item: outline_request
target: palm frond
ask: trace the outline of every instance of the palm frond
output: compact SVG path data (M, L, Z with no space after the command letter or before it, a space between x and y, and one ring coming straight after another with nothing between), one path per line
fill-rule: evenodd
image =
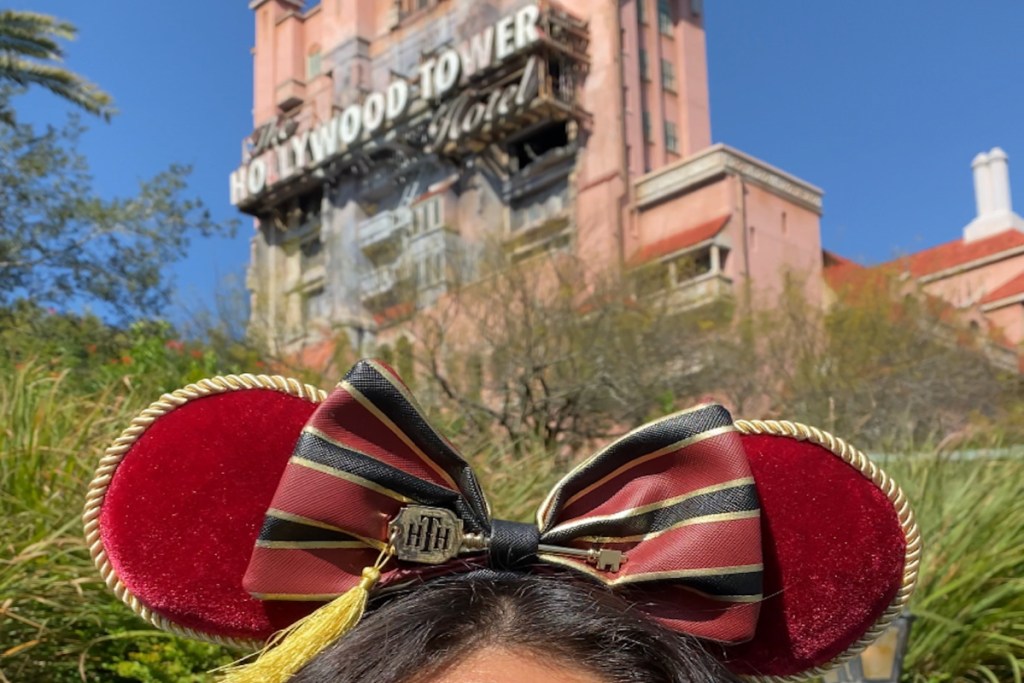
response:
M0 12L0 33L9 30L23 30L31 33L49 35L56 39L67 40L74 40L77 36L77 30L73 24L49 15L27 11L5 10Z
M84 109L90 113L109 118L114 112L112 98L96 86L74 73L60 67L0 55L0 80L9 80L23 86L38 85Z
M111 96L79 75L56 64L63 60L64 54L60 41L76 39L77 31L72 24L49 15L24 11L5 10L0 12L0 83L7 81L23 86L38 85L91 113L101 116L108 120L115 111Z
M36 34L22 28L9 30L0 23L0 51L47 60L59 61L63 60L63 53L59 44L49 37Z

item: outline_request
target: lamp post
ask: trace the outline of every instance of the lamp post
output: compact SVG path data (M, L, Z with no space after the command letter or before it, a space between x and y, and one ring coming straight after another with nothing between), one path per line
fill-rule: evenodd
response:
M908 612L903 612L890 626L879 639L855 657L829 672L824 678L824 683L898 683L902 672L903 661L913 618Z

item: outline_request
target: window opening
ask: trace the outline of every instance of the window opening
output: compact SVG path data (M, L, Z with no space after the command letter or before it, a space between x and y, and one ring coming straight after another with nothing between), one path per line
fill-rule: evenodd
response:
M676 79L673 61L662 59L661 64L662 86L665 90L674 92L676 89Z
M711 255L710 248L678 256L667 262L674 272L672 280L674 285L679 286L699 276L707 274L711 271Z
M673 26L674 22L672 9L671 0L658 0L658 17L659 31L664 35L672 37L673 33Z
M425 9L433 5L438 4L439 0L398 0L400 18L403 18L411 14Z
M667 150L671 152L678 153L678 142L676 125L672 122L665 121L665 145Z
M322 190L318 190L304 195L298 199L294 207L299 213L300 227L316 230L319 230L323 196Z
M310 52L307 56L307 80L310 80L320 75L321 71L321 53L320 48L317 47L310 51Z
M566 122L558 122L547 125L527 136L509 144L509 154L516 165L514 170L522 170L551 150L567 146L569 141Z

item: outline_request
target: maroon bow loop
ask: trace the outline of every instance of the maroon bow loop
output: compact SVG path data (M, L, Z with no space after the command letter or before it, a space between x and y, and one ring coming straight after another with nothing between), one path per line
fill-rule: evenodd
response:
M398 560L388 564L381 577L382 588L404 581L485 567L527 569L555 565L583 573L624 592L672 628L708 639L737 643L751 637L756 623L762 576L758 499L746 457L727 410L712 404L677 413L630 432L577 467L554 488L538 513L537 527L492 520L484 495L469 465L423 416L411 394L390 368L370 360L356 365L307 422L264 520L244 581L247 591L263 600L328 600L348 590L390 542Z

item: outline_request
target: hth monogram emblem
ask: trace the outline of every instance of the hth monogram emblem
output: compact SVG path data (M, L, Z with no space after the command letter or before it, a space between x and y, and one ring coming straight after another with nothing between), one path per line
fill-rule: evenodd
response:
M464 533L462 520L451 510L426 506L411 505L402 509L389 525L389 537L397 560L427 564L443 564L462 553L483 551L488 548L489 540L481 534ZM627 558L625 554L618 550L595 547L587 549L540 544L537 549L541 553L547 553L581 558L601 571L617 573Z
M406 506L388 526L397 559L428 564L438 564L446 562L458 554L463 541L462 522L454 513L447 509L422 506Z

